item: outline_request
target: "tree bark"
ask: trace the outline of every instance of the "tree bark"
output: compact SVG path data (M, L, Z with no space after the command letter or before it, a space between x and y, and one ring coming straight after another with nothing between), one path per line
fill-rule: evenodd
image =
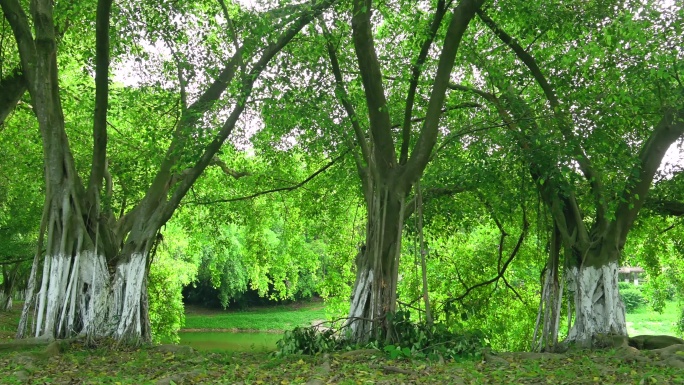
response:
M366 242L356 259L357 274L352 293L348 324L351 330L351 338L358 342L366 342L370 339L378 340L391 337L391 330L387 315L396 312L396 290L398 278L398 269L403 221L404 196L391 186L384 185L372 190L367 212L368 218L366 233Z
M361 75L368 115L369 141L363 133L353 106L347 97L335 51L328 37L328 51L336 81L336 92L352 123L361 154L355 153L355 162L361 179L367 212L366 244L356 257L357 276L353 288L349 317L347 324L351 331L351 340L363 343L370 339L391 340L395 338L388 318L396 309L396 294L400 251L406 198L415 183L420 180L437 140L438 128L447 86L458 48L470 21L484 1L478 0L463 0L453 11L446 38L442 47L425 118L417 140L409 158L410 125L415 86L410 87L405 110L405 124L401 134L404 139L398 160L380 65L374 45L371 21L372 0L354 0L352 27L354 48ZM420 65L436 34L431 32L423 44L412 73L412 82L416 84L420 75ZM440 1L430 30L437 31L446 10L443 2Z
M562 242L556 226L553 226L549 248L549 257L542 278L542 290L539 309L533 338L532 351L555 351L557 346L559 326L564 281L559 278L560 264L560 254L562 247Z
M0 81L0 127L3 125L5 120L14 109L27 89L27 83L22 73L17 68L12 75Z

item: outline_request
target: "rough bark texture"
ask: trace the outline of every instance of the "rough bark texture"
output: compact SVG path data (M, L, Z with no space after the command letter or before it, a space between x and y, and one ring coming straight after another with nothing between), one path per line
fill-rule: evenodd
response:
M398 276L398 269L401 239L401 232L403 225L403 197L394 194L390 195L390 188L381 188L373 191L369 207L366 240L366 245L360 252L356 259L357 275L353 289L348 324L352 331L352 338L357 341L364 342L371 338L379 339L388 336L384 334L390 331L386 316L396 311L396 291Z
M560 254L562 247L559 233L554 225L554 229L551 237L549 258L543 274L542 290L535 330L533 335L532 350L540 352L544 351L551 352L555 351L557 347L560 316L564 281L559 279L560 263Z
M575 319L568 335L568 340L576 342L579 346L590 347L593 337L597 334L627 335L624 306L618 294L618 262L614 260L602 266L595 266L569 267L568 272L569 290L573 292L575 311Z
M371 338L392 340L393 336L388 316L396 310L396 293L405 201L414 184L419 181L428 162L437 139L439 119L442 113L447 85L459 45L471 19L482 4L480 0L462 0L453 11L446 38L442 47L425 118L416 143L408 157L411 135L414 93L421 72L420 67L432 43L446 11L444 2L440 1L434 15L431 30L423 44L413 69L410 89L407 97L402 134L403 142L399 158L397 156L380 64L374 47L372 21L372 1L354 0L352 27L354 48L364 90L368 116L369 136L365 134L344 87L338 59L328 31L324 29L328 42L328 52L336 84L336 93L349 117L353 128L356 142L362 153L354 152L356 165L362 183L367 212L366 245L356 258L357 277L353 289L348 324L354 341L364 342ZM356 147L348 137L347 142L350 147Z

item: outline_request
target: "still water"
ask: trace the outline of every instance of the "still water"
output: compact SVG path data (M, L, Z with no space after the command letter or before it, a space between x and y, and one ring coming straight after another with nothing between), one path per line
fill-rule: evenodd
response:
M255 352L272 351L276 349L276 341L282 338L282 334L272 333L255 333L211 332L180 332L180 345L188 345L199 351L227 351L240 352L251 351Z

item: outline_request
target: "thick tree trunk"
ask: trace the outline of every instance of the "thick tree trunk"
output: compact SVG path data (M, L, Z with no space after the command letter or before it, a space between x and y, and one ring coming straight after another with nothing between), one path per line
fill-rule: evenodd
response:
M560 254L562 247L560 236L557 227L554 227L550 243L549 258L546 268L543 275L542 290L536 325L533 337L532 351L548 351L552 352L556 350L558 342L558 336L562 298L564 281L559 279L560 261Z
M359 253L356 260L357 272L356 281L353 287L349 319L347 324L351 330L351 339L361 343L366 342L371 338L377 339L386 338L391 339L391 326L388 322L387 315L396 311L396 292L398 276L399 253L401 246L401 232L403 224L403 194L399 194L393 189L385 187L374 191L367 205L368 220L367 224L366 245Z
M50 189L47 204L46 249L41 269L36 262L27 293L25 310L22 314L18 336L24 336L29 314L33 313L31 334L39 338L69 338L80 335L87 338L112 337L120 341L135 343L150 340L146 309L143 305L147 298L144 294L148 254L158 226L146 231L133 230L128 236L126 245L122 249L110 251L107 257L99 235L110 231L102 228L103 223L86 223L82 208L83 200L77 192L77 183L68 175L74 175L67 172L61 185L70 187ZM31 306L35 307L33 312L27 311Z
M112 337L120 341L136 343L150 339L146 304L145 285L146 278L147 252L135 252L127 258L120 258L118 263L110 270L103 254L82 245L68 253L50 253L44 258L42 279L35 303L35 314L32 331L35 337L50 338L68 338L80 335L89 339L103 337Z
M588 259L585 264L570 266L567 270L569 290L573 292L575 315L573 324L568 334L567 341L583 347L590 347L594 336L598 334L606 334L627 335L625 315L625 308L618 294L618 265L617 258L591 258L600 261L599 263L587 263L592 261Z

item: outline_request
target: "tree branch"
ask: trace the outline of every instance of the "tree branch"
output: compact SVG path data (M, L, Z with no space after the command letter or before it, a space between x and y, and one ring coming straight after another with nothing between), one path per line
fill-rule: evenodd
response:
M422 195L423 205L425 202L445 196L452 196L457 194L469 190L463 186L454 186L450 187L432 188L422 191ZM414 195L409 201L405 203L404 216L404 224L407 220L415 212L416 206L416 196Z
M346 156L352 149L348 149L305 179L295 185L260 191L246 196L232 198L220 199L209 201L191 201L186 203L190 204L207 205L207 204L224 203L246 200L252 199L264 195L277 192L286 192L295 190L303 186L324 172Z
M232 41L236 52L240 51L240 47L234 23L230 17L227 7L224 0L218 0L227 23L230 30ZM240 64L243 71L245 70L244 63L245 62L241 62Z
M440 56L429 101L425 120L416 144L406 165L402 178L406 190L419 179L429 160L437 139L439 121L447 87L457 52L464 34L475 13L481 6L484 0L462 0L453 12L453 16L449 25L445 41Z
M344 86L344 81L341 72L335 48L332 42L332 37L324 21L322 19L320 23L322 28L332 69L335 80L335 94L345 110L351 122L355 135L356 140L360 147L362 155L366 165L370 164L370 152L364 132L360 125L359 120L348 94ZM361 170L364 168L364 164L357 164L357 168Z
M621 196L622 198L616 210L615 217L615 231L614 235L618 236L619 245L623 245L626 239L627 234L633 223L647 196L654 176L669 146L684 134L684 109L667 108L663 116L642 148L640 152L637 164L633 167Z
M489 27L498 38L512 49L516 55L527 67L541 88L550 105L552 111L555 116L559 128L566 141L570 144L579 166L584 176L589 183L594 197L596 212L596 222L600 230L604 230L607 225L606 210L607 210L603 195L603 188L600 173L593 166L589 158L581 146L573 131L573 124L571 120L564 111L556 94L552 86L548 81L537 64L534 58L514 39L504 31L482 10L478 10L478 15L483 22Z
M408 152L410 145L413 108L417 88L423 64L424 64L430 49L447 9L445 0L438 0L437 7L434 17L429 30L428 35L423 43L416 62L412 66L412 71L406 101L402 131L402 141L399 164L405 164L408 159Z
M241 171L239 172L229 168L218 156L214 156L211 163L212 164L219 166L223 172L227 175L231 176L235 179L239 179L245 176L250 176L251 174L250 172L246 171Z
M555 169L543 169L541 164L554 164L554 162L541 162L528 159L530 173L542 197L549 208L563 238L567 245L573 245L576 241L578 234L582 243L589 243L588 233L581 217L578 205L573 195L569 196L561 196L560 180L555 180L561 177ZM518 126L518 122L523 122L531 127L531 132L538 132L539 129L534 119L527 119L531 113L528 106L510 91L503 97L513 106L517 107L512 110L522 109L524 113L514 119L498 98L493 94L470 87L450 83L449 88L477 94L494 105L500 117L515 137L524 152L538 151L537 147L525 132Z
M18 257L14 259L8 260L1 260L0 258L0 266L5 265L9 265L17 263L25 262L33 259L32 255L31 257Z
M354 46L364 88L370 124L371 138L374 145L374 154L375 158L374 167L384 171L394 168L397 162L394 144L391 131L391 123L382 78L382 74L374 45L371 22L371 10L372 0L354 0L353 9L352 25Z
M36 49L28 19L18 0L0 0L0 6L12 29L20 55L24 75L29 85L35 80L35 67L37 63L37 54Z
M300 30L327 8L334 4L336 0L323 0L312 6L307 7L303 14L290 26L282 33L276 41L268 46L262 53L260 58L254 65L251 71L243 77L240 95L236 102L234 109L210 144L206 146L204 151L200 158L193 167L191 172L186 176L174 192L164 209L161 219L162 223L166 222L187 192L214 157L232 131L246 105L247 100L251 94L255 81L271 60L278 52L298 34Z
M95 82L96 88L93 130L93 149L91 167L87 193L89 202L97 212L100 209L96 206L99 201L99 195L102 185L106 164L107 136L107 119L108 105L110 52L109 45L110 13L113 0L98 0L96 18L96 53Z
M451 106L445 107L441 109L440 113L444 113L455 110L467 108L481 108L482 106L481 104L472 102L466 102ZM410 123L422 122L426 120L427 116L417 117L411 118ZM390 128L395 129L401 127L401 124L395 124Z
M655 201L656 200L647 199L644 204L646 208L650 209L658 213L671 216L684 216L684 202L674 201L665 201L661 200Z
M16 107L22 96L27 91L27 82L20 70L17 67L10 76L5 78L0 81L0 128L7 117Z
M485 286L496 282L503 277L508 267L514 258L517 254L524 240L528 230L529 224L525 217L523 220L523 228L516 244L510 255L503 265L496 276L491 279L479 283L466 289L465 293L458 297L450 299L446 302L462 301L470 292L479 287ZM503 239L503 232L502 234L502 241Z

